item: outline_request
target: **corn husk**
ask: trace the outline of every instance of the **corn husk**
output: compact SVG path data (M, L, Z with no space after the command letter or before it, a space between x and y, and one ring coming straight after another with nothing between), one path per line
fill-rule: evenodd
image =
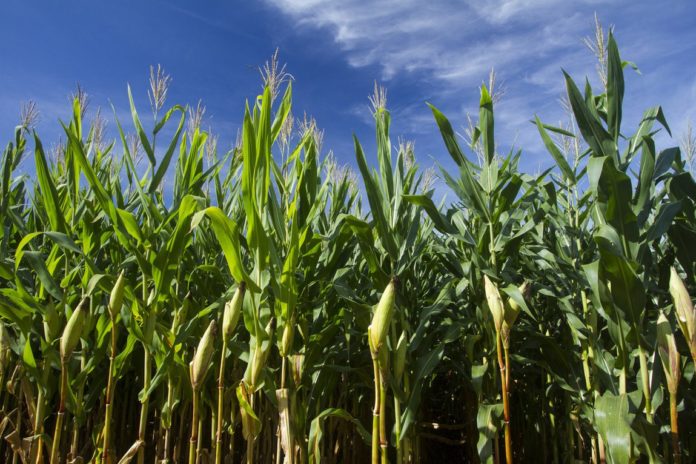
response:
M285 323L284 327L281 341L280 352L281 356L285 357L289 354L292 348L294 340L295 328L295 322L294 317Z
M505 309L504 319L500 331L504 348L509 348L510 338L510 333L518 317L521 310L521 307L516 300L512 298L508 298L508 305ZM525 300L529 298L530 286L526 281L517 288Z
M378 352L386 339L388 333L395 304L396 288L397 281L394 277L387 286L377 306L370 325L369 336L370 347L373 351Z
M484 275L484 280L486 299L494 321L494 325L497 333L501 331L505 313L504 312L504 304L497 287L488 277L487 275Z
M60 336L60 319L58 314L53 303L50 302L46 305L43 317L44 334L45 340L49 343L51 343Z
M191 382L194 389L195 390L199 389L210 367L213 353L215 348L215 337L217 333L217 324L213 319L210 323L199 343L191 365Z
M521 310L521 308L517 301L512 298L508 298L508 309L505 313L505 321L507 325L511 328L514 324ZM517 288L525 300L529 299L530 287L529 282L525 281Z
M108 308L111 318L115 320L122 307L125 288L125 279L124 272L122 271L116 281L110 295L109 305Z
M223 315L223 336L225 341L229 341L234 332L240 318L242 310L245 291L245 284L243 281L238 287L232 299L226 303Z
M262 340L256 340L253 351L253 355L250 359L250 363L247 367L245 374L245 381L253 394L259 386L259 381L264 368L266 367L266 361L270 353L272 344L270 341L273 337L275 326L275 319L272 319L268 324L265 330L266 337Z
M670 273L669 292L671 294L680 328L691 348L693 353L693 348L696 344L696 313L689 294L684 283L673 266Z
M657 342L658 352L660 357L667 382L668 389L671 394L676 394L681 375L680 368L680 356L677 350L675 339L671 325L663 313L660 313L657 323Z
M305 354L296 354L290 356L290 369L295 385L301 385L304 370L304 366Z
M186 319L191 303L192 296L189 291L185 296L181 306L176 312L173 319L171 330L174 335L178 334L178 330Z
M251 406L250 401L253 390L250 390L243 380L236 389L236 395L239 403L242 426L242 433L245 440L254 440L259 434L261 430L261 422Z
M4 323L0 320L0 370L4 370L8 360L11 347L8 333Z
M286 388L276 390L276 395L278 407L279 419L278 429L279 427L281 445L285 459L283 460L284 464L291 462L291 455L294 451L294 439L292 427L291 412L291 399L290 390Z
M408 349L408 340L405 332L402 332L400 337L397 343L396 350L394 356L394 375L397 380L401 379L402 376L405 369L406 361L406 357Z
M84 297L76 309L72 314L66 325L61 338L60 349L61 357L64 361L71 356L79 341L85 324L85 321L89 306L89 297Z

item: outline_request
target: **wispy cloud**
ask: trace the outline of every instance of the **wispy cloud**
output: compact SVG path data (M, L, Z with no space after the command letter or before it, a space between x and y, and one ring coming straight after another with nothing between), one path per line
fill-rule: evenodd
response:
M671 104L681 111L690 111L669 93L657 98L665 89L655 81L670 79L664 61L695 50L689 42L674 43L668 24L684 13L672 8L660 9L639 2L588 0L570 2L562 0L497 0L485 2L475 1L432 0L426 3L416 0L390 0L375 2L364 0L266 0L292 20L300 33L316 34L318 30L330 34L334 47L342 52L347 63L356 68L377 69L379 79L396 86L405 79L415 83L414 91L442 106L459 125L463 124L466 111L476 112L475 101L469 98L470 108L461 104L462 92L475 94L475 88L485 80L492 67L505 82L508 92L497 108L497 132L508 148L513 143L533 152L528 159L527 169L536 169L541 159L549 163L530 118L536 113L550 122L558 121L565 116L557 102L565 87L560 71L562 67L580 81L587 75L596 85L595 59L582 43L582 38L593 33L593 13L598 12L606 26L618 21L620 44L627 58L646 66L650 76L639 85L642 101L628 104L635 121L643 110L633 106L655 99ZM395 121L399 116L413 119L402 125L417 135L427 114L427 107L414 105L418 99L412 96L410 101L395 112ZM690 93L691 81L678 85L680 91Z
M462 81L481 79L491 67L513 70L527 66L532 62L544 61L570 45L577 45L587 24L596 1L569 2L558 0L499 0L491 2L437 0L426 4L417 0L388 0L377 3L361 0L332 0L321 2L313 0L266 0L290 16L301 28L324 28L331 33L336 44L345 52L348 62L354 66L379 65L382 71L382 78L388 80L401 73L423 73L446 84L461 85Z
M564 86L559 72L562 59L571 71L592 70L592 57L582 50L581 38L590 32L593 10L598 6L596 1L567 2L560 0L497 0L492 2L437 0L425 4L417 0L391 0L375 3L362 0L333 0L321 2L310 0L267 0L294 21L301 33L317 34L317 30L329 31L335 44L350 65L357 68L371 67L379 71L378 78L390 85L397 85L404 79L415 82L414 89L423 95L401 104L396 98L393 102L394 121L411 136L422 138L434 133L432 118L422 100L429 99L448 114L459 128L463 128L466 112L475 112L476 87L486 79L490 70L494 67L508 89L508 94L497 108L499 138L506 142L505 150L514 144L529 143L535 144L537 137L528 121L535 112L555 101ZM538 162L530 160L530 168ZM465 107L462 98L470 105Z

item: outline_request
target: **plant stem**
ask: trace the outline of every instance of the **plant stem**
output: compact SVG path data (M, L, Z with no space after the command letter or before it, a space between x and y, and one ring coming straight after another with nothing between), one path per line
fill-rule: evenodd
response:
M388 440L386 426L386 413L387 391L387 383L385 375L382 373L382 369L380 369L380 393L379 416L380 422L379 426L380 438L381 464L388 464Z
M189 455L188 464L195 464L197 455L198 430L199 412L199 392L194 389L193 394L192 412L191 433L189 447Z
M61 373L60 396L59 410L57 415L53 437L51 456L50 464L59 464L59 450L65 412L65 405L67 393L67 360L63 359L61 363Z
M497 351L499 366L501 377L501 390L503 403L504 419L504 434L505 444L506 464L512 464L512 448L510 426L510 414L508 392L508 385L509 379L507 371L507 366L503 356L504 351L500 334L496 334ZM507 353L505 357L507 358Z
M138 464L144 464L145 452L145 439L147 423L149 400L149 396L147 392L141 403L139 426L139 432L138 437L142 444L142 445L138 451ZM144 346L144 360L143 383L143 389L146 393L150 387L151 371L151 359L149 349Z
M645 412L648 423L653 423L653 413L652 408L650 387L649 380L649 376L647 364L647 359L646 354L642 346L639 346L639 357L641 373L641 378L643 387L643 391L645 400Z
M223 336L223 342L220 363L218 381L217 421L216 434L215 464L222 464L223 432L224 396L224 378L227 343Z
M41 464L43 461L43 441L42 437L43 433L43 424L45 412L45 401L43 388L39 388L36 404L34 431L34 435L37 437L32 446L35 464Z
M394 414L395 424L394 422L395 430L395 442L397 457L397 464L403 464L403 453L404 449L401 445L401 426L400 422L401 414L401 406L400 402L394 394Z
M681 452L679 440L678 421L677 400L677 396L675 392L674 394L670 394L670 420L671 432L673 451L673 459L675 464L681 464Z
M380 406L380 376L378 360L376 353L372 353L374 380L374 395L373 418L372 428L371 459L372 464L379 464L379 440Z
M114 393L114 374L117 336L116 331L116 322L114 318L111 318L112 327L111 330L111 351L109 361L109 366L105 404L105 418L103 430L103 440L102 463L106 464L111 461L109 453L110 449L110 435Z
M255 437L250 437L246 442L246 458L247 464L253 464L254 460L254 451ZM256 393L252 392L249 397L249 404L252 410L254 410L254 399Z
M205 422L199 418L198 423L198 433L196 439L196 458L195 460L196 464L199 464L201 459L202 449L202 443L203 441L201 437L202 437L203 431L203 422ZM200 412L199 415L200 417Z

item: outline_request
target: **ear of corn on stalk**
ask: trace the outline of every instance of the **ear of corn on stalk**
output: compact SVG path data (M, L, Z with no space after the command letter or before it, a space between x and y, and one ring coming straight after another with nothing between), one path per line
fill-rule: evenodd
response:
M5 324L0 321L0 372L3 372L7 363L10 351L10 345L9 336ZM0 385L0 389L4 386Z
M60 348L61 358L65 360L71 356L80 339L84 326L89 306L89 297L85 297L81 301L76 309L72 314L66 325L61 338Z
M667 381L668 390L672 394L676 394L681 375L680 364L680 356L676 346L675 338L672 329L671 325L665 315L661 312L658 318L657 325L657 345L659 354Z
M295 385L301 385L302 381L302 377L304 369L305 354L295 354L290 356L290 369Z
M295 329L295 317L293 313L293 317L287 321L283 329L283 331L280 348L280 352L281 356L286 357L291 351L294 339Z
M252 394L244 381L241 381L236 391L237 398L240 406L240 413L242 421L242 431L244 439L248 441L252 441L257 437L261 430L261 423L253 408L250 403Z
M493 317L495 328L497 332L501 331L504 319L504 305L497 286L491 281L487 275L484 275L485 294L489 309Z
M116 281L110 295L109 303L108 308L111 318L115 320L122 307L125 287L125 279L124 272L122 271Z
M378 352L386 339L389 330L389 326L394 309L395 304L396 288L398 281L396 278L392 278L381 297L374 314L369 331L369 340L371 348L374 352Z
M504 320L500 331L504 348L509 348L510 338L510 333L519 315L521 308L517 301L513 297L508 298L508 303L507 307L504 307ZM519 292L525 300L528 299L530 288L529 284L526 281L518 287Z
M214 343L217 332L217 324L214 320L210 322L199 343L191 365L191 379L192 387L196 390L200 388L205 377L209 369L215 347Z
M696 351L696 312L687 289L678 273L673 266L670 273L669 291L672 297L676 313L680 328L690 346L692 353Z
M252 393L255 392L259 385L259 380L263 371L266 366L266 361L271 350L272 344L269 342L273 337L275 329L275 319L271 319L265 329L265 340L256 340L256 344L253 350L253 354L250 359L250 363L245 373L245 381Z
M239 285L232 299L226 303L223 315L223 336L225 341L229 341L239 320L242 309L245 290L245 283L243 282L239 284Z
M172 323L172 333L176 334L179 328L186 319L191 302L191 296L190 291L184 298L181 306L175 313Z
M408 339L405 332L402 332L397 343L396 349L394 355L394 375L397 379L401 379L402 376L405 369L406 362L406 358L408 347Z
M49 302L45 308L45 312L43 316L44 334L46 341L50 343L57 338L60 334L60 322L58 312L57 312L53 303Z

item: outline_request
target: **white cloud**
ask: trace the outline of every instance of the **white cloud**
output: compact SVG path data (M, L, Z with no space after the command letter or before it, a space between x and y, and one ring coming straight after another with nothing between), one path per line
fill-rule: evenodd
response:
M604 0L495 0L484 2L477 0L386 0L382 1L354 0L266 0L289 18L301 33L327 32L350 66L377 70L379 78L389 86L408 81L414 92L400 109L390 104L396 122L412 135L425 136L425 123L431 116L422 101L429 98L446 113L457 127L463 127L466 111L476 113L475 87L486 80L489 70L494 67L507 88L507 93L496 109L496 132L503 151L513 144L529 152L527 169L537 169L540 162L551 163L530 120L536 114L550 124L566 118L556 99L566 90L560 68L566 69L580 85L586 76L596 85L595 59L582 43L582 38L593 34L593 13L597 11L605 27L616 21L622 57L637 61L644 73L639 84L632 80L627 88L626 131L630 134L634 123L648 106L663 103L666 109L678 110L672 116L677 133L681 128L680 115L694 114L686 95L694 93L691 82L679 81L671 91L665 88L664 82L674 82L678 57L692 52L695 48L691 40L675 40L673 32L668 25L672 16L686 14L638 2L611 2ZM462 98L474 106L462 106Z
M344 53L349 64L356 67L375 65L381 67L381 78L389 80L401 73L422 73L445 84L458 85L470 81L480 81L491 67L515 71L571 45L576 46L591 17L578 13L578 3L591 5L592 1L570 2L559 0L497 0L492 2L436 0L426 3L416 0L389 0L377 2L358 0L266 0L293 19L300 28L325 28L331 33L335 42Z
M417 0L389 0L377 2L358 0L266 0L290 18L300 30L310 34L322 30L330 33L336 46L343 54L348 64L356 68L372 66L379 70L380 80L399 82L405 77L418 83L419 91L426 90L458 127L464 124L466 108L461 105L462 95L476 95L475 88L486 79L491 68L495 68L498 76L504 81L512 100L498 106L500 140L526 140L532 137L520 135L531 127L528 122L540 99L553 102L562 90L561 61L570 59L563 64L572 71L578 68L592 70L592 57L585 60L577 58L582 51L581 38L591 32L593 1L569 2L562 0L497 0L488 2L440 0L425 2ZM403 128L412 130L412 135L423 134L425 128L432 131L432 126L423 124L432 117L420 98L413 98L405 109L391 108Z

